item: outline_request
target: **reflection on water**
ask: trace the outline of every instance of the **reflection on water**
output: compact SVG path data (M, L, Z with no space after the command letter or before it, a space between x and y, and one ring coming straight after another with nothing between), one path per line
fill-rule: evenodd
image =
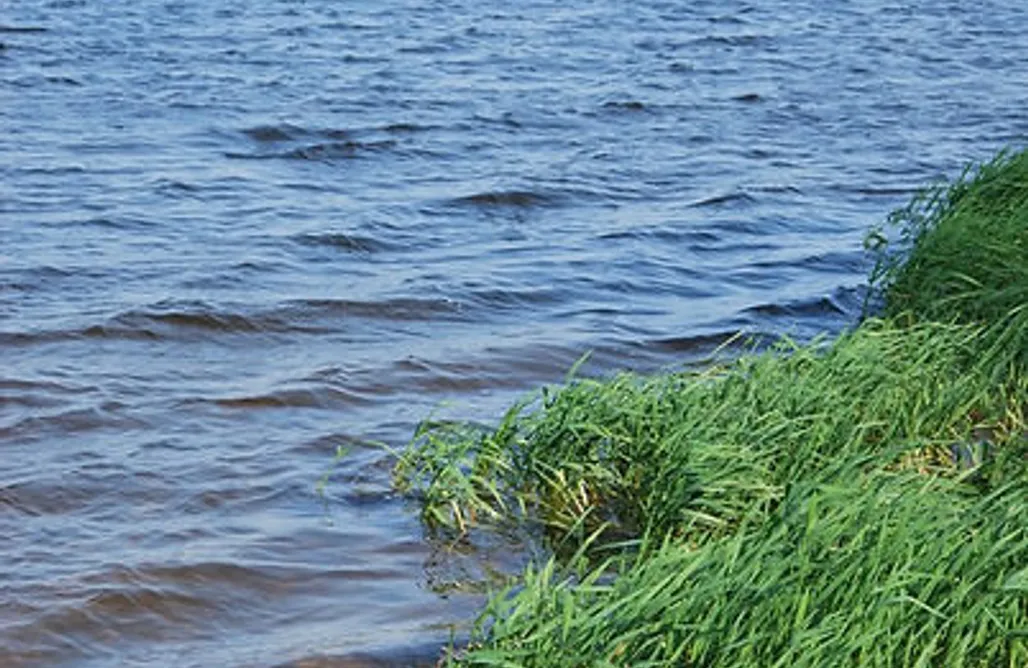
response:
M737 333L806 336L851 324L860 309L866 262L860 251L863 232L929 180L1025 139L1028 57L1020 46L1028 20L1016 3L960 6L820 3L474 2L293 3L30 0L9 6L0 28L0 560L0 665L96 665L271 666L431 665L439 647L474 619L485 580L518 569L527 555L512 545L444 546L424 539L411 505L389 489L390 454L428 414L490 422L525 391L556 381L588 350L586 373L656 369L695 361ZM315 487L343 449L320 496Z

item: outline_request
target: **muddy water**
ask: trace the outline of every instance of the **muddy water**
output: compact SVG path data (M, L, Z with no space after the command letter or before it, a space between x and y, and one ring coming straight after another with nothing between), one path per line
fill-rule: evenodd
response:
M129 666L405 665L427 659L473 616L481 600L457 586L489 569L517 566L512 553L449 555L424 538L409 504L389 491L390 454L373 443L400 446L429 412L493 421L510 401L542 383L557 382L583 352L594 351L586 373L665 368L695 359L736 331L805 337L854 322L868 265L860 250L863 232L927 181L1024 139L1028 121L1028 16L1019 3L856 2L456 1L298 2L25 0L0 10L0 665ZM340 445L348 452L318 495L316 488Z

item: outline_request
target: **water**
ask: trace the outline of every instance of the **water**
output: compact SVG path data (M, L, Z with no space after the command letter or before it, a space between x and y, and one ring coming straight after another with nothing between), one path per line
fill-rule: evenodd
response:
M858 2L460 1L24 1L4 3L0 19L0 665L328 666L430 664L438 647L470 621L482 600L454 586L490 567L517 567L510 550L462 556L424 539L411 505L389 492L390 455L372 442L400 446L431 411L489 422L522 393L559 379L585 351L594 351L586 373L668 368L697 358L735 331L806 336L851 325L859 311L867 262L861 251L862 234L921 185L1025 139L1028 126L1028 11L1018 3ZM349 449L320 496L314 490L340 446Z

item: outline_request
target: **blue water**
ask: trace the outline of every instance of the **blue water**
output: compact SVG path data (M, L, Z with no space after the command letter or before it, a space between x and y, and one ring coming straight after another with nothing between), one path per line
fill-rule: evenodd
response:
M587 374L668 368L695 361L734 332L807 337L851 325L859 314L868 262L860 247L864 233L923 185L1028 137L1028 8L1020 3L836 2L404 1L18 0L0 11L0 665L350 666L431 663L437 648L470 623L482 600L462 585L519 562L507 547L462 555L424 538L412 505L389 490L390 447L402 446L429 413L489 422L525 392L556 381L588 350ZM340 445L349 452L316 492Z

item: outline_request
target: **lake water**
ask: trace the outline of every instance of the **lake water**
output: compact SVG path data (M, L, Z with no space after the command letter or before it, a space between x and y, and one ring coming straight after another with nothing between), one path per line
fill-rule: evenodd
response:
M805 337L855 322L868 265L860 247L864 232L926 183L1026 139L1028 125L1028 6L1007 2L540 0L476 1L11 0L0 12L0 666L333 666L430 664L438 648L472 619L482 600L451 586L490 567L517 566L512 554L454 554L424 538L413 505L389 491L390 454L373 443L399 447L431 413L489 422L526 391L558 381L583 353L594 351L585 373L671 368L699 358L734 332ZM350 449L318 495L316 488L339 446Z

